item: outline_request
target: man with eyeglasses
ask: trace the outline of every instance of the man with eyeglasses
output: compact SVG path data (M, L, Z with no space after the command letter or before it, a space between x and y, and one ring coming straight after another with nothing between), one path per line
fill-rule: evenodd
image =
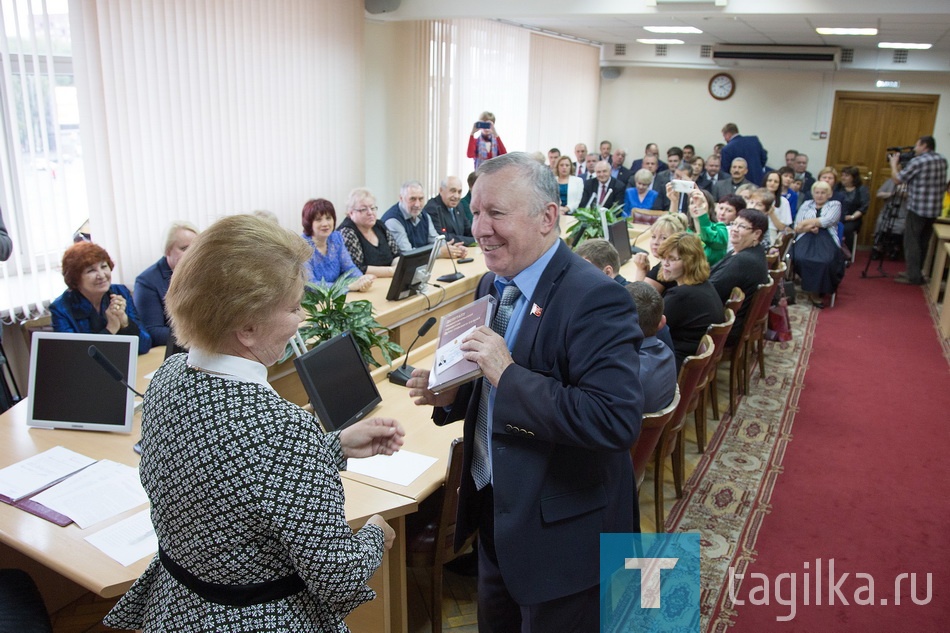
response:
M444 236L447 242L456 242L461 244L470 245L474 244L471 222L466 217L460 204L462 193L462 184L460 179L454 176L450 176L440 182L439 195L435 196L428 201L424 208L425 213L428 214L434 226L436 233Z

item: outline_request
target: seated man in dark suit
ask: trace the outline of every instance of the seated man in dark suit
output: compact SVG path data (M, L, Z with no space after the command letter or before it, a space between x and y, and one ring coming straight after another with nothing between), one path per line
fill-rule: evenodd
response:
M748 170L746 160L740 157L738 157L732 160L732 164L730 169L731 179L723 179L716 183L713 187L712 193L714 200L718 201L726 195L735 194L737 189L742 185L750 182L746 177Z
M440 194L430 199L423 209L429 216L437 234L443 235L447 242L455 242L467 245L474 245L474 239L471 233L471 223L465 215L461 205L462 185L461 180L453 175L440 182Z
M644 335L644 339L639 352L640 366L639 375L644 394L644 411L650 413L659 411L670 404L674 398L677 385L677 372L673 350L656 336L657 332L665 326L666 321L662 296L646 282L641 281L629 283L626 288L636 304L639 323Z
M611 176L625 184L632 175L632 172L624 166L627 153L625 149L619 148L613 151L611 166Z
M582 197L581 206L588 207L597 206L609 208L616 204L622 205L624 200L625 188L624 184L610 175L610 165L605 161L601 161L595 164L595 178L585 182L584 190Z
M645 147L644 154L644 158L635 160L631 166L630 171L634 173L640 169L644 168L651 169L645 163L646 156L651 156L655 158L657 162L656 166L651 171L655 172L668 170L669 166L665 163L659 160L659 150L656 143L648 143Z
M668 151L668 168L657 173L653 183L653 187L661 197L665 196L666 184L672 180L675 171L682 162L682 150L677 147L671 147Z
M152 346L163 346L167 344L170 330L165 308L165 297L168 291L173 270L197 234L198 229L189 222L173 222L166 236L164 256L141 273L135 280L133 298L137 312L151 339Z
M400 200L386 211L381 220L393 236L401 253L434 243L437 237L435 228L428 214L422 212L425 200L421 183L417 181L407 181L401 186ZM446 247L439 253L439 257L451 257L456 258L465 257L467 250L463 244L450 244L446 241Z

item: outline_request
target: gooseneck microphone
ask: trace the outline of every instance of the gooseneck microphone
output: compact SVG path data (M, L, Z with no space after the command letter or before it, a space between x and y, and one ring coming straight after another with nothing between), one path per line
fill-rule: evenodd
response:
M414 345L421 337L425 336L436 322L436 317L429 317L419 329L417 335L408 349L403 363L400 367L390 372L388 376L390 382L405 387L409 379L414 368L407 364L410 351Z
M115 380L120 383L140 398L144 398L144 396L133 388L127 383L119 369L101 353L95 345L90 345L87 351L89 356L104 370Z
M443 275L437 278L438 281L445 283L451 283L459 280L464 278L464 274L460 273L457 267L455 258L451 256L451 253L449 253L449 258L453 265L454 273L450 274Z

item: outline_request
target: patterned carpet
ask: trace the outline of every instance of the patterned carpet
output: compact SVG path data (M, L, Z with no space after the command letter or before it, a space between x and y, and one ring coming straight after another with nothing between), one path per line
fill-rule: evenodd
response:
M705 633L724 633L735 614L729 607L727 584L730 566L740 575L756 554L755 543L763 518L770 510L769 502L776 479L782 471L782 461L791 433L804 374L807 367L818 313L804 300L788 307L793 339L785 343L768 343L765 352L766 379L761 379L756 365L748 395L742 398L734 417L724 415L704 455L686 485L683 498L672 508L666 522L668 531L698 531L702 534L701 595L701 630ZM728 385L728 362L720 366L719 385Z

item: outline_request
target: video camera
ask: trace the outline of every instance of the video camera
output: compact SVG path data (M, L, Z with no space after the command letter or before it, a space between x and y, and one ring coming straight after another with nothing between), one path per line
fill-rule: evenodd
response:
M886 154L887 160L890 160L890 156L895 153L899 154L899 165L903 167L912 159L915 157L914 146L905 146L901 147L888 147L886 150Z

